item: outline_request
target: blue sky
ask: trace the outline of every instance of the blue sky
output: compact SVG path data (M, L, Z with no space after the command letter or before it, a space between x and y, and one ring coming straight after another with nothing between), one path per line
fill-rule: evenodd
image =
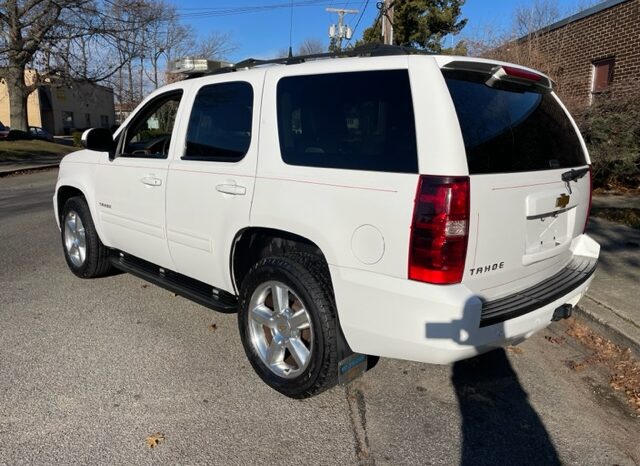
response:
M291 10L288 6L292 0L173 0L184 22L191 25L203 36L212 31L230 32L238 48L228 59L235 61L250 57L259 58L267 58L275 56L278 51L287 49L289 43L290 21ZM360 20L361 13L346 16L346 21L353 29L360 18L354 37L359 38L365 28L372 24L378 12L376 8L376 0L346 0L341 1L323 0L293 0L293 21L292 40L294 49L307 38L319 39L328 44L328 28L330 24L337 21L337 15L324 10L329 7L356 9L363 13ZM463 16L469 20L461 36L479 34L488 27L495 29L506 29L510 25L513 11L519 5L527 5L528 1L486 0L468 0L463 7ZM575 9L580 0L557 0L560 11L570 13Z

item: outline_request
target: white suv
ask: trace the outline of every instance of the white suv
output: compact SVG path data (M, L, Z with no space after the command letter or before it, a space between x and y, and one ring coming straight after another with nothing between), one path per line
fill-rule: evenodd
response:
M106 274L112 267L130 272L216 310L236 313L246 354L257 373L269 385L289 397L309 397L365 369L368 355L444 364L468 358L500 345L518 343L558 318L566 317L589 287L599 254L599 245L584 233L590 204L591 180L587 150L573 120L556 96L546 75L514 65L466 57L399 55L248 63L172 84L151 93L112 136L107 130L93 129L83 135L86 149L69 155L61 163L54 199L66 259L73 273L85 279Z

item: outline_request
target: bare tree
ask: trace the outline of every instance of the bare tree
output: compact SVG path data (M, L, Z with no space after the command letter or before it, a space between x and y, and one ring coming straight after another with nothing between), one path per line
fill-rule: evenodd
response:
M100 0L0 0L0 78L6 82L9 92L11 126L16 129L27 130L26 98L44 81L55 83L78 79L94 82L102 81L115 73L136 54L136 38L128 35L145 26L148 16L139 13L152 11L147 0L108 0L108 6ZM34 70L27 82L25 78L27 67ZM115 14L118 8L128 13L125 17ZM131 48L122 48L125 43Z
M514 10L513 25L514 33L519 37L530 36L535 34L546 26L550 25L559 19L561 15L557 0L535 0L527 5L521 4Z
M192 27L180 23L179 15L174 5L158 0L154 7L155 17L151 19L147 28L143 33L142 66L146 77L150 82L152 88L156 89L165 83L166 79L161 71L169 61L187 56L194 56L211 59L222 59L238 48L228 33L212 32L204 38L198 38Z
M226 33L222 33L212 32L203 39L200 39L189 44L190 52L193 55L204 58L213 59L224 59L231 53L237 49L237 45L233 41L230 34ZM191 36L195 37L195 33Z
M162 75L160 72L162 65L165 60L169 59L185 45L190 39L190 29L179 22L179 16L175 7L163 1L158 1L154 7L155 16L143 33L144 37L142 54L146 60L145 75L151 82L152 88L157 89L161 84Z
M326 51L326 47L321 40L314 38L306 38L300 45L298 49L298 55L309 55L322 53Z

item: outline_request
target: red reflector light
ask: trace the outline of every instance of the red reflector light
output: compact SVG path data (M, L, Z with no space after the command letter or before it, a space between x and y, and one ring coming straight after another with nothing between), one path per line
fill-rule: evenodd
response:
M506 66L502 66L502 68L507 75L509 76L539 82L542 78L542 76L536 73L522 69L514 67Z
M437 284L446 284L459 283L463 277L468 239L469 207L469 177L420 176L414 207L411 230L408 279Z

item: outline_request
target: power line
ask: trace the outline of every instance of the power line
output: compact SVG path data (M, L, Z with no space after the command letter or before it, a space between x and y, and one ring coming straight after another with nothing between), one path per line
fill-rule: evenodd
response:
M370 0L366 0L366 1L359 17L353 29L351 39L350 37L347 41L348 44L354 36L366 10L368 6Z
M177 10L181 18L203 18L227 16L261 12L279 9L299 7L313 7L331 5L332 2L325 0L299 0L294 2L282 3L277 3L266 5L240 6L230 7L204 8L198 11L186 12L182 12L186 9L178 8Z

